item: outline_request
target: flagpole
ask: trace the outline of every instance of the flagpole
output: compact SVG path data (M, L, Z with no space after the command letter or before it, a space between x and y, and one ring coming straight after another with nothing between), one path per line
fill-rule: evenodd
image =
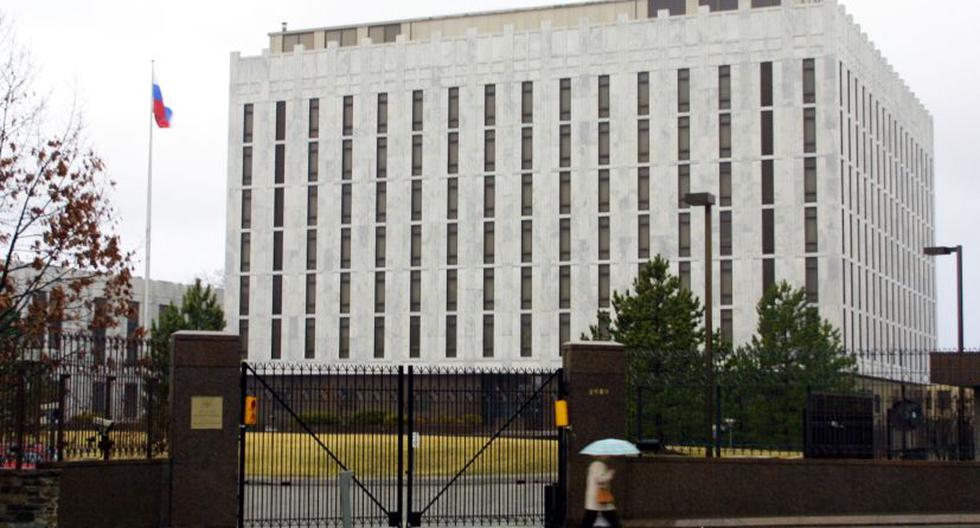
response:
M145 247L145 263L144 286L143 313L143 326L146 331L150 330L150 298L151 283L150 279L151 235L152 182L153 124L153 93L152 86L155 81L154 76L154 60L151 59L151 102L149 116L149 134L148 157L147 186L147 193Z

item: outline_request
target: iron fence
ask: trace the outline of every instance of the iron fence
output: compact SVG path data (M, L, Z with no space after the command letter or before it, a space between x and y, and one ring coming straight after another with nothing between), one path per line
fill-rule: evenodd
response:
M53 333L40 337L11 337L0 341L4 359L0 364L0 460L3 468L30 469L43 462L92 459L149 458L166 454L166 425L167 415L166 388L149 366L149 343L142 339L109 337L88 333Z
M740 371L719 361L715 387L707 388L698 354L691 354L687 369L675 367L685 364L658 354L630 352L629 399L629 425L633 438L649 449L667 453L729 457L838 458L945 460L975 460L974 427L976 396L973 389L931 382L928 353L884 352L851 353L852 362L847 369L830 371L812 366L777 364ZM650 365L674 365L670 373L643 371ZM705 398L713 397L715 413L709 420L706 416Z

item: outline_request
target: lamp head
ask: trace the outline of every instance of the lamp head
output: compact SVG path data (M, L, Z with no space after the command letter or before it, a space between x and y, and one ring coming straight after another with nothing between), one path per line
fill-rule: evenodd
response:
M700 193L689 193L685 195L684 200L686 203L692 206L710 206L715 204L715 197L712 193L706 192L702 192Z

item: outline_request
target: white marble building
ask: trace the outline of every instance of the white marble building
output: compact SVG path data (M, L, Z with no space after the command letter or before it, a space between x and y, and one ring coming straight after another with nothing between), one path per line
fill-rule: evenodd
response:
M703 296L703 210L680 206L679 193L709 191L719 199L714 211L714 321L736 344L748 340L756 328L755 306L767 282L784 279L807 289L823 316L842 329L847 348L926 350L935 346L934 266L920 251L934 240L933 124L931 116L844 10L828 0L615 0L544 8L275 33L260 57L231 56L225 307L230 329L246 335L250 358L355 362L382 361L542 366L559 364L559 343L585 332L614 291L628 288L640 262L661 253L699 296ZM905 360L924 367L922 355Z

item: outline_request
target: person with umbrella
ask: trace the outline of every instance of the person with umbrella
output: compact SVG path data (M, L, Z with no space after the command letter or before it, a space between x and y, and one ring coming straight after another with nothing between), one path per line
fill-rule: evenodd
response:
M612 528L617 528L621 526L611 490L611 485L614 475L614 470L608 467L606 463L611 456L636 455L640 452L632 443L622 440L607 439L592 442L579 453L596 457L589 467L587 475L585 502L585 513L581 526L585 528L592 528L600 513Z

